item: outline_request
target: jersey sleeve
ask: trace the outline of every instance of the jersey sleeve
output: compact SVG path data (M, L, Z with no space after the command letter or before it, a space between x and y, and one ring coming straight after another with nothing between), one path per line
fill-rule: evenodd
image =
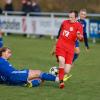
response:
M58 32L57 39L59 38L60 34L61 31L64 23L63 21Z
M60 28L58 32L57 39L59 38L61 30L61 25Z

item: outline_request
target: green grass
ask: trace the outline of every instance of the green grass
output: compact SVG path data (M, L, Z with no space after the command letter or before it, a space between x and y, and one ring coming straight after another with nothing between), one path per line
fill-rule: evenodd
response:
M52 82L45 82L43 86L38 87L34 88L29 88L17 86L12 86L0 85L0 100L100 100L100 45L99 43L95 44L90 43L90 48L91 48L89 52L86 52L82 42L81 47L81 53L78 60L75 63L73 68L71 72L73 76L72 77L67 83L66 81L66 87L62 90L61 91L58 87L58 84L56 84ZM50 54L52 47L54 41L47 38L48 39L43 38L39 39L27 38L20 36L7 36L9 37L4 37L4 42L6 47L7 46L11 48L13 52L13 55L11 59L10 60L11 62L16 68L21 69L25 68L36 69L40 69L44 71L48 71L52 65L57 65L55 57L52 57Z

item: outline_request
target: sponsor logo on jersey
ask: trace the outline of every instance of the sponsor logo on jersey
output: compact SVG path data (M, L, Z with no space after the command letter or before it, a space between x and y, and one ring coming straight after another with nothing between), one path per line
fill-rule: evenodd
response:
M70 27L70 31L73 31L73 27Z

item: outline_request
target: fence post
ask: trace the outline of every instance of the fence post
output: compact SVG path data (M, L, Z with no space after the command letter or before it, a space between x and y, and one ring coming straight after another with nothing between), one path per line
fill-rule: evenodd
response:
M51 13L51 20L52 24L51 29L52 30L51 35L51 39L54 39L54 37L53 33L55 29L54 28L55 21L54 23L55 19L54 21L54 15L55 14Z
M5 21L6 20L7 22L7 17L8 13L6 12L4 12L4 14L6 17ZM4 32L4 35L7 36L8 35L7 32Z
M28 17L29 19L30 14L28 13L27 12L26 19L26 21ZM28 33L26 33L26 37L29 38L30 36L30 34Z

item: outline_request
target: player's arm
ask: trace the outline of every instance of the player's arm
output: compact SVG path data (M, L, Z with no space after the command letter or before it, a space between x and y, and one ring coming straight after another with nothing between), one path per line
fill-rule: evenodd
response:
M61 25L59 30L58 33L56 40L53 46L53 48L51 52L52 55L56 54L55 53L55 47L56 49L55 45L56 47L56 43L60 35L61 29L62 29L62 25Z
M86 33L86 21L84 20L83 19L84 23L83 26L84 24L83 33Z
M60 28L58 32L57 39L58 39L60 35L62 25L61 27L60 25Z
M81 24L79 24L77 34L77 38L80 40L78 41L83 41L83 28Z

